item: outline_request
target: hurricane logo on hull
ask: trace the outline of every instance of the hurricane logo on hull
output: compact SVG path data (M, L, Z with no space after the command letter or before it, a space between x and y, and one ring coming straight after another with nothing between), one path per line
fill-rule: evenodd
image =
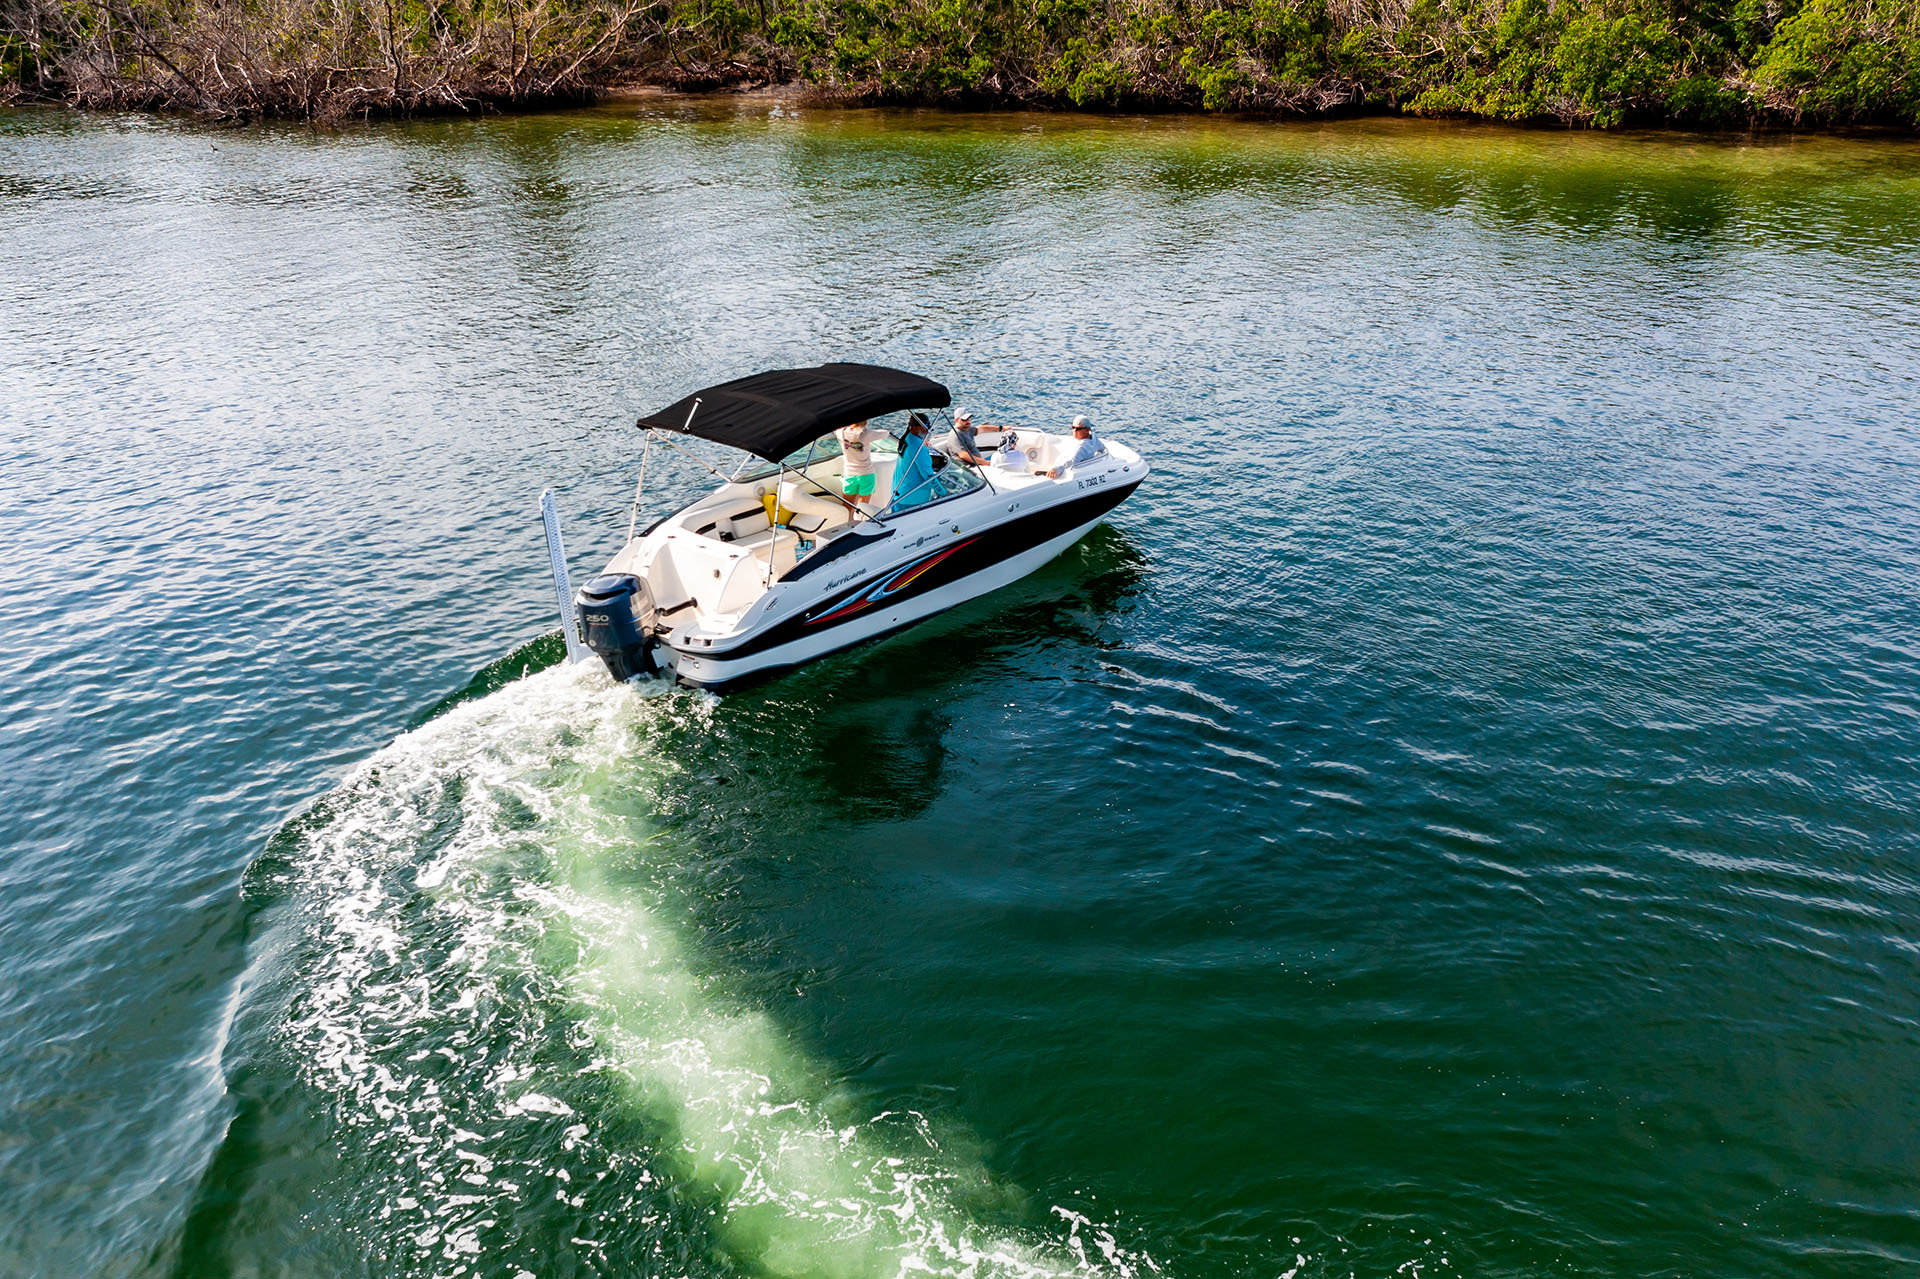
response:
M830 611L809 619L806 625L815 626L842 620L901 593L930 570L961 550L977 541L976 537L914 561L894 571L870 588Z

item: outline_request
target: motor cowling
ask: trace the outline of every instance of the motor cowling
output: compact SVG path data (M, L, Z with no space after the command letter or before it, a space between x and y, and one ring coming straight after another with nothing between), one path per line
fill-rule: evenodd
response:
M653 675L659 671L652 655L652 634L657 618L657 608L646 582L631 574L606 574L593 578L576 592L576 613L583 642L602 659L614 677L623 682L639 675Z

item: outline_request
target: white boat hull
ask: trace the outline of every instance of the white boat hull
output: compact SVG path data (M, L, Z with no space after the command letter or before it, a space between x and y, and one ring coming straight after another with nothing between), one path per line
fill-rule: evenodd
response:
M683 685L716 691L776 673L897 630L1024 578L1066 551L1106 518L1105 512L1056 537L949 584L808 637L740 657L673 652L670 658L676 679Z
M666 674L691 687L721 692L903 628L1025 577L1082 539L1143 482L1151 468L1134 450L1117 443L1076 468L1062 465L1074 441L1031 431L1022 466L956 472L945 494L901 510L896 504L859 524L848 523L846 503L832 496L813 501L784 468L778 481L765 472L743 476L655 524L628 544L575 598L583 638L619 679ZM807 473L807 483L831 495L832 475ZM804 551L799 542L810 519L818 538ZM1062 474L1037 472L1050 459Z

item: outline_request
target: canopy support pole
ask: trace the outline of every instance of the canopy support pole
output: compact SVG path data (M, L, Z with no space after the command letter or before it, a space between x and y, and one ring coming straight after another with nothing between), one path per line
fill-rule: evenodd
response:
M724 483L734 483L733 478L697 455L675 443L669 436L661 435L659 439L664 446L674 449L703 470L716 477Z
M643 494L649 455L654 432L649 428L643 450L643 456L631 512L628 538L629 544L633 540L637 526L638 511Z

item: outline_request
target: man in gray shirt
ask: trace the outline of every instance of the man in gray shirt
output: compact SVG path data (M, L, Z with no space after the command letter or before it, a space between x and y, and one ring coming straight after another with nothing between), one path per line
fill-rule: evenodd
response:
M988 465L988 460L980 448L977 437L978 429L996 429L988 425L975 428L969 409L961 408L956 410L954 418L955 454L957 460L976 466Z

